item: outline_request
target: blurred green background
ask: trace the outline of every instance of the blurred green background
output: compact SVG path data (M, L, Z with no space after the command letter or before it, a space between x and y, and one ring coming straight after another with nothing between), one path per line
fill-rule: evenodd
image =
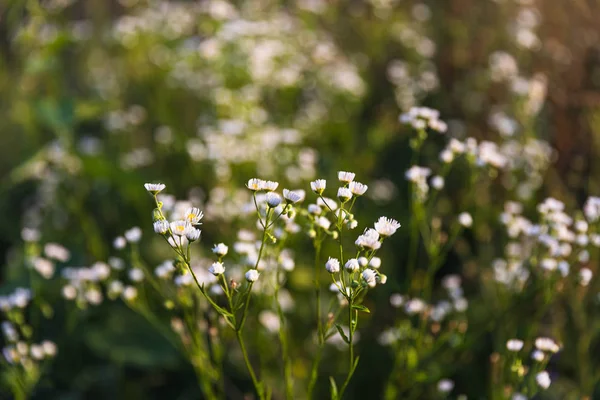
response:
M0 180L0 246L3 292L30 283L23 262L22 228L38 228L44 241L61 243L73 252L69 265L88 265L113 255L112 240L134 225L150 237L152 205L142 183L161 180L177 198L189 198L204 210L203 247L231 239L245 223L239 214L246 180L255 176L280 181L286 187L307 189L310 180L321 176L332 180L337 169L356 172L359 180L370 185L369 199L358 203L361 222L367 224L385 214L409 226L408 186L403 175L411 164L410 129L398 123L399 114L418 104L438 109L449 126L448 136L464 139L468 137L516 146L514 160L524 158L512 181L493 188L490 184L470 193L459 168L448 178L448 194L442 214L457 211L462 198L475 197L483 227L462 238L439 274L458 273L465 275L465 290L475 299L482 298L471 261L494 248L497 223L492 214L514 193L530 205L550 194L578 207L589 194L599 194L600 95L600 2L595 0L371 0L226 1L66 0L1 0L0 5ZM39 335L55 339L60 351L35 391L35 399L199 398L192 368L148 322L116 301L86 310L71 323L58 285L41 288L56 308L51 322L39 323ZM361 364L351 387L351 398L379 398L393 360L388 349L377 344L378 333L396 318L387 298L403 287L409 230L400 230L381 253L390 281L366 300L372 311L360 337ZM456 358L440 356L440 367L469 398L485 398L492 331L486 307L472 300L470 324L485 327ZM541 139L554 149L551 166L536 169L525 165L529 156L518 144ZM548 398L578 398L577 368L573 361L562 360L563 385ZM422 153L421 165L435 164L447 138L433 136ZM149 264L156 265L166 256L155 241L143 241L142 253ZM242 370L226 364L229 376L241 387L251 387ZM310 333L301 328L294 335L298 347ZM310 291L301 282L294 289L307 299ZM297 261L310 266L310 253ZM311 249L307 241L299 238L299 245ZM327 381L319 392L326 398ZM419 398L432 398L428 391Z

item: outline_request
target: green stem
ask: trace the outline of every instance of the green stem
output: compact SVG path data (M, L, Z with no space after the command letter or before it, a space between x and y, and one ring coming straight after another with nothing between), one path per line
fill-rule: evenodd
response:
M348 374L340 390L338 398L341 400L346 389L353 375L354 371L354 362L355 364L354 356L353 335L355 328L353 321L353 308L354 300L351 296L348 301L348 308L349 330L348 340L349 342L349 365ZM357 314L355 318L358 318Z
M324 334L322 325L322 321L320 279L320 274L321 268L320 264L321 242L320 238L315 239L315 260L314 264L315 282L316 305L317 323L317 331L318 345L317 354L312 365L310 378L307 391L307 398L312 400L312 394L317 380L319 364L320 364L322 357L322 352L324 345Z

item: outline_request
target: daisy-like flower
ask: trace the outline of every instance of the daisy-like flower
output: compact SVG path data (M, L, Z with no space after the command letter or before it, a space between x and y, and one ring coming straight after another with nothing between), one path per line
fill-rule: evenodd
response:
M377 282L377 275L375 271L371 269L367 269L362 272L362 277L365 282L368 286L372 288L376 286Z
M327 230L330 228L331 224L331 222L326 218L321 216L321 217L316 218L315 221L316 225L320 227L325 230Z
M459 214L458 219L459 223L464 227L467 228L471 227L473 223L473 219L471 215L469 213L465 212Z
M384 237L388 237L394 234L399 227L401 226L399 222L393 219L384 217L380 217L374 225L375 229L380 236Z
M55 343L51 341L47 340L44 340L41 344L45 354L50 357L52 357L56 355L57 351L57 347Z
M131 281L135 282L139 282L143 281L144 277L144 271L139 268L134 268L130 270L129 270L128 274Z
M249 189L256 192L257 191L263 190L265 186L265 181L261 179L255 178L253 178L248 181L246 185L248 189Z
M262 189L269 191L273 191L276 190L279 184L278 182L272 181L263 181L263 185Z
M452 380L448 379L443 379L438 382L437 387L438 391L442 393L448 393L452 391L454 387L454 383Z
M431 186L436 189L439 190L443 189L445 183L443 177L435 175L431 180Z
M160 220L154 222L153 226L156 233L163 235L167 233L169 229L169 222L165 220Z
M266 200L267 204L270 208L274 208L280 205L282 201L282 199L280 195L276 193L272 192L268 192L266 195Z
M538 337L535 341L535 347L540 350L543 351L553 353L557 353L560 349L559 345L556 342L550 338L544 337Z
M325 266L326 270L331 274L336 273L340 271L340 264L338 259L330 257L326 263Z
M145 189L150 193L155 196L163 190L165 189L166 185L161 183L147 183L145 184L144 185Z
M348 201L352 198L352 193L350 189L349 188L341 187L338 190L337 196L339 200L343 203L347 202Z
M225 272L225 268L222 262L214 262L209 268L208 270L212 275L217 276L218 276L224 273Z
M228 252L228 245L227 247L224 243L220 243L216 245L215 245L212 250L214 254L215 254L222 257L223 256L225 256Z
M531 358L536 361L539 362L540 362L544 361L545 357L545 355L543 351L539 350L534 350L531 354Z
M536 374L535 378L538 385L543 389L548 389L551 384L551 379L547 371L542 371L537 374Z
M372 257L372 258L369 262L369 266L374 269L379 269L381 265L381 259L378 257Z
M360 266L358 260L354 258L352 258L347 261L344 267L345 267L346 270L350 272L354 272L360 269Z
M299 202L303 200L305 196L305 195L304 191L292 191L287 189L283 189L283 196L287 203L291 203L294 204Z
M317 194L321 195L324 191L326 187L326 180L322 179L318 179L316 180L311 182L310 185L312 190Z
M136 288L132 286L126 286L122 293L123 298L128 301L132 301L136 299L138 293Z
M190 229L192 228L189 222L184 220L178 220L170 223L170 228L173 234L179 236L185 236Z
M338 178L340 182L349 183L353 181L355 176L355 173L343 171L339 171L338 174Z
M352 193L356 196L360 196L364 194L367 190L368 186L359 182L353 181L349 183L349 188Z
M193 225L197 225L201 223L199 222L203 217L203 212L199 209L195 207L189 207L185 212L185 217L184 219Z
M130 229L126 231L125 230L124 236L128 242L132 243L136 243L140 241L142 236L142 232L140 228L138 227L134 227Z
M186 233L186 238L191 242L195 241L199 239L201 235L201 231L198 229L191 227L190 228Z
M310 214L316 215L320 215L322 212L322 208L319 206L315 204L309 204L308 208L307 209Z
M377 250L381 247L381 243L379 240L379 233L375 230L369 227L363 234L359 236L355 242L356 246L363 248L368 248L373 250ZM359 261L360 263L360 258Z
M512 352L516 352L520 351L523 347L524 344L522 340L516 339L510 339L509 341L508 339L506 346L508 350Z
M245 275L246 280L251 283L255 282L259 277L260 276L259 272L255 269L251 269L247 271Z
M118 237L113 240L113 245L115 249L122 249L126 247L127 242L125 238L121 236Z

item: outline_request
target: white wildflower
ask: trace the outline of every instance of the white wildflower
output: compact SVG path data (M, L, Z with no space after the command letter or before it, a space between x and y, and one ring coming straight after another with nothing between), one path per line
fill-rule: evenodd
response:
M186 210L184 214L185 218L184 219L188 222L193 225L197 225L200 224L200 221L203 217L203 212L199 209L195 207L191 207Z
M543 389L548 389L551 384L551 380L549 375L547 371L542 371L538 373L537 373L535 377L537 384Z
M346 270L350 272L354 272L361 268L360 267L358 260L354 258L352 258L347 261L344 267L345 267Z
M331 274L336 273L340 271L340 264L338 259L330 257L326 263L325 266L326 270Z
M508 339L506 346L508 350L512 352L516 352L520 351L523 347L524 344L522 340L516 339L510 339L509 341Z
M144 184L144 186L147 191L153 195L156 195L165 189L166 185L165 185L161 183L148 183Z
M317 194L321 195L324 191L326 187L326 180L322 179L318 179L316 180L311 182L310 185L312 190Z
M374 225L375 229L379 235L383 237L387 237L393 235L400 226L401 226L399 222L393 219L384 217L380 217Z
M259 273L256 269L251 269L247 271L245 275L246 280L251 283L255 282L259 277L260 274Z
M223 257L221 256L225 256L228 252L228 246L227 246L223 243L219 243L213 247L212 252L217 255Z
M377 282L377 275L375 271L371 269L367 269L362 272L362 277L365 282L368 286L372 288L376 286Z
M339 171L338 174L338 178L340 182L349 183L353 181L355 176L355 173L343 171Z
M163 235L167 233L169 229L169 222L165 220L159 220L154 222L153 227L155 232L159 234Z
M222 262L214 262L209 268L208 270L212 275L217 276L218 276L224 273L225 272L225 268Z

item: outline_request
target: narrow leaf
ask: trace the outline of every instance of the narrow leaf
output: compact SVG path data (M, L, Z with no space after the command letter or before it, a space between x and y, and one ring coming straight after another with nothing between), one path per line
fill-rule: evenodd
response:
M344 332L342 328L339 324L337 324L335 325L339 333L342 337L344 341L348 344L350 343L349 339L348 338Z
M366 306L358 304L355 304L351 307L354 309L368 313L370 313L370 311Z
M338 396L338 391L337 386L333 377L330 377L331 395L331 399L333 400L337 400L339 395Z

